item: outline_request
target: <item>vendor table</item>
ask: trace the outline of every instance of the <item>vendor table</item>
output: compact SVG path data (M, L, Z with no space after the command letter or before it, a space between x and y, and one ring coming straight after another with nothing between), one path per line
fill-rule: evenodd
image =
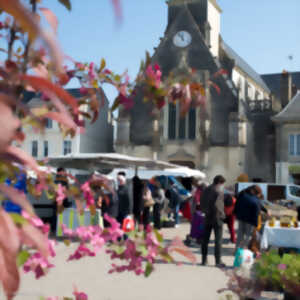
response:
M269 222L266 223L261 240L261 247L262 249L266 249L270 246L272 246L282 248L296 248L300 249L300 227L297 228L293 227L280 227L280 221L276 221L274 227L269 227Z
M97 209L95 215L91 215L91 213L89 209L85 209L83 214L82 215L78 212L76 208L65 208L64 211L57 216L57 224L56 235L59 237L63 236L62 228L61 225L63 224L70 229L74 230L79 227L82 226L98 225L102 227L103 227L103 219L101 215L101 210Z

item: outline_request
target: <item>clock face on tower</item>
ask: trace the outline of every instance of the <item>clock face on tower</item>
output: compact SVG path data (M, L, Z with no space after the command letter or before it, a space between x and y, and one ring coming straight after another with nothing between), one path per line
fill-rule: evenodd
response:
M181 48L186 47L191 43L192 39L192 38L189 32L185 31L179 31L174 35L173 40L174 45Z

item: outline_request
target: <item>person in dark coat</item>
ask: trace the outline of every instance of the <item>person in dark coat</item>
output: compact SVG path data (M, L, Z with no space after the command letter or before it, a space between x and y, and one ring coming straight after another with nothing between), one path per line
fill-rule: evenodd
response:
M144 208L143 194L144 184L142 180L137 176L134 176L132 180L133 184L133 212L135 220L138 224L142 224L142 216Z
M132 204L130 200L128 188L126 184L126 179L123 175L119 175L117 176L118 184L118 188L117 192L119 203L119 208L117 220L122 225L125 218L132 213Z
M254 230L258 225L258 218L261 211L262 210L268 214L268 212L262 204L261 205L260 199L263 199L262 189L257 185L253 185L244 190L240 192L237 198L237 202L236 203L234 212L238 221L238 230L236 248L247 248L251 239Z
M201 200L200 204L201 210L205 215L205 221L203 238L202 245L202 265L207 265L208 246L212 230L214 230L215 238L215 260L216 266L220 267L224 267L225 265L221 260L221 254L223 234L223 223L225 219L224 206L224 189L225 177L219 175L214 178L213 184L204 190Z
M101 208L101 213L103 217L106 214L111 217L114 218L118 218L119 204L117 192L114 187L113 182L109 183L113 186L108 190L103 188L99 190L96 194L97 194L97 203L100 208ZM104 227L109 227L110 223L104 219Z

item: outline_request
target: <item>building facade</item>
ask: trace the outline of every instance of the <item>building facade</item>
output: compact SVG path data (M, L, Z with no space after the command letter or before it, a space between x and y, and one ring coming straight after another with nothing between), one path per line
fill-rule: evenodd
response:
M64 138L59 128L58 123L49 119L47 120L46 127L43 133L38 133L30 126L24 127L24 132L26 135L26 139L20 147L37 159L42 159L55 156L66 155L71 153L76 154L82 153L113 152L113 127L110 123L108 101L106 97L104 103L104 104L100 111L99 116L96 122L91 125L88 121L86 125L85 133L81 135L79 134L73 138L69 137ZM42 106L43 103L41 99L31 94L30 100L28 98L28 106L31 108ZM80 98L81 97L79 89L68 89L68 92L76 98Z
M227 44L222 40L220 24L222 10L215 0L169 0L168 5L168 24L164 35L152 58L152 63L159 63L164 77L171 73L188 74L189 69L195 70L200 82L204 82L220 69L226 69L228 73L215 79L221 91L220 95L214 88L206 86L206 93L207 97L206 110L202 108L192 108L184 118L180 117L178 105L168 104L155 119L151 113L152 109L151 104L142 101L142 92L137 89L134 106L130 113L121 111L119 116L116 145L116 150L121 153L152 157L200 169L205 172L210 180L217 174L224 174L229 182L233 183L241 173L248 173L250 177L258 177L271 182L275 179L275 155L269 155L275 147L275 131L271 118L274 114L272 92L260 75L250 66Z

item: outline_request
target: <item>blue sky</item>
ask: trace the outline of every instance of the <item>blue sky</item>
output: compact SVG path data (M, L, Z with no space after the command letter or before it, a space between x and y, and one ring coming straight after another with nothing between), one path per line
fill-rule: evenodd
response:
M134 77L139 67L140 62L147 49L152 55L153 49L159 42L159 37L163 36L167 21L167 6L164 0L122 0L123 16L123 23L118 26L115 20L110 0L73 0L73 8L71 14L55 1L45 0L45 5L53 10L59 19L59 40L65 53L79 61L86 62L94 61L98 64L103 56L106 60L109 68L120 73L128 69L130 76ZM223 10L221 32L225 41L259 73L270 73L281 72L284 68L294 72L300 70L300 36L299 32L300 24L299 14L300 10L300 0L217 0ZM291 53L294 57L293 62L287 59ZM113 96L112 90L107 90L109 98Z

